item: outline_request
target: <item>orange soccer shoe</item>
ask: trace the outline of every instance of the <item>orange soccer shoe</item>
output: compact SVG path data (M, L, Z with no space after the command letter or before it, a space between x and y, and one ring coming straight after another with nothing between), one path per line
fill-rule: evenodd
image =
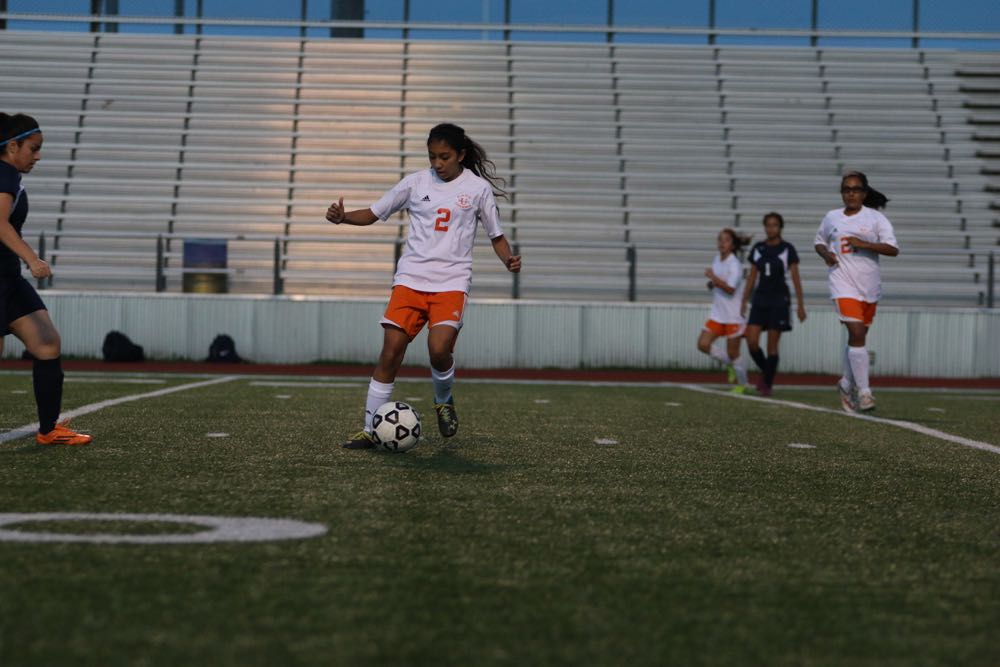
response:
M36 433L36 442L41 445L58 445L81 446L89 444L93 438L89 435L78 433L68 428L66 424L57 424L53 430L46 434Z

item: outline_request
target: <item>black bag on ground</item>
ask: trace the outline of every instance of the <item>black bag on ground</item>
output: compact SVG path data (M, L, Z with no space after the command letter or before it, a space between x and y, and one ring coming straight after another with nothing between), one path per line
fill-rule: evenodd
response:
M220 334L215 337L210 346L207 362L222 363L238 363L242 361L236 350L235 344L232 338L226 334Z
M142 346L136 344L132 341L124 334L118 331L113 330L106 335L102 347L103 359L107 362L129 362L144 361L144 351Z

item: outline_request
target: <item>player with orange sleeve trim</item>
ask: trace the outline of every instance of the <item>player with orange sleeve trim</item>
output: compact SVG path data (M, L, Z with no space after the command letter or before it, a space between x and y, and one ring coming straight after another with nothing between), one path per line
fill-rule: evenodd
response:
M402 209L409 209L410 224L405 249L398 262L389 302L380 323L384 329L383 346L367 391L364 428L342 444L347 449L373 448L372 417L379 406L391 399L395 379L409 344L425 325L429 325L428 344L439 432L446 438L456 434L459 423L452 393L455 371L453 352L462 323L472 275L472 255L477 228L481 225L491 240L493 250L509 272L516 273L521 270L521 257L514 255L501 227L494 191L498 178L484 150L455 124L440 124L431 129L427 142L430 168L408 175L369 208L346 212L341 198L330 206L325 217L331 223L364 226L386 219Z
M709 319L704 325L697 342L698 350L721 362L729 370L729 381L736 384L732 391L745 394L747 384L747 374L745 364L740 354L740 344L744 334L745 321L740 311L741 299L739 287L743 280L743 266L735 254L750 241L750 237L738 235L733 229L725 228L717 235L718 254L714 258L711 267L705 270L704 275L709 279L707 285L714 295ZM713 347L712 343L719 337L726 338L726 351Z
M865 346L867 333L872 323L881 293L880 255L896 257L899 251L892 224L879 210L889 202L885 195L870 187L866 175L860 172L848 172L843 176L840 191L845 208L832 210L825 215L815 236L815 249L829 267L828 279L831 296L835 303L841 321L848 331L848 342L844 358L844 375L837 384L842 406L846 412L875 410L875 402L869 385L869 356Z

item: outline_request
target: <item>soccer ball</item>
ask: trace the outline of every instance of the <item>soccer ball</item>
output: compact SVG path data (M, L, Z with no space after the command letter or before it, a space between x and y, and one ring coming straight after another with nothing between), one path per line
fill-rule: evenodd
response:
M372 419L373 439L378 446L386 450L398 452L408 451L417 445L421 436L421 423L420 416L409 404L399 401L390 401L380 406L375 412Z

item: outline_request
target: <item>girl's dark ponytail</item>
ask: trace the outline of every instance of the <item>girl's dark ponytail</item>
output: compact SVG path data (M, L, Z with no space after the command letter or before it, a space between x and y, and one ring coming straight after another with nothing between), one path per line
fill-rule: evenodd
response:
M752 238L752 234L738 234L733 228L724 228L722 231L730 236L733 248L733 252L737 254L742 254L743 249L750 244Z
M485 150L465 133L464 129L451 123L442 123L431 129L427 141L428 145L433 141L444 141L456 152L465 152L465 156L461 162L462 166L469 169L478 176L488 181L494 190L495 196L506 197L506 193L501 186L506 184L504 179L495 174L496 166L487 156Z
M882 193L869 185L867 177L864 173L856 171L851 171L844 174L842 178L842 187L845 180L850 177L854 177L859 179L866 191L866 195L862 205L875 209L881 209L885 207L890 200Z

